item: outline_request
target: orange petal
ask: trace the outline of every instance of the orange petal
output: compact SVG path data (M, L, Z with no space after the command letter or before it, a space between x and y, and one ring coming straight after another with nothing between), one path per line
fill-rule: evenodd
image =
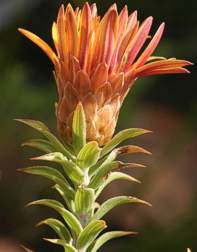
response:
M164 30L165 24L166 23L162 23L155 34L151 41L147 47L136 62L135 65L136 68L143 65L152 54L156 48L162 36Z
M56 22L53 22L52 29L52 37L56 50L58 54L58 56L60 56L59 49L59 38L57 26Z
M160 60L149 63L137 69L135 72L138 76L139 72L141 74L142 72L151 71L159 69L174 68L187 66L192 65L192 63L188 61L184 60L168 59L164 60Z
M140 50L144 44L148 36L152 23L153 19L152 17L148 17L143 23L139 29L139 30L133 39L130 46L131 47L130 51L128 55L128 58L127 63L125 67L125 71L127 71L130 65L132 64Z
M64 5L62 4L59 10L57 20L57 27L59 38L59 50L61 59L67 63L68 63L68 56L67 58L68 53L68 49L66 37L65 26L65 18L64 9Z
M147 71L143 72L138 75L138 76L142 77L154 75L165 74L170 74L185 73L189 73L191 72L186 69L181 67L173 67L175 68L171 67L173 68L155 69L157 70Z
M20 28L19 27L19 32L23 34L23 35L29 39L43 50L53 63L54 65L57 64L58 64L58 59L56 55L50 46L44 41L36 35L24 29Z
M77 57L78 41L78 35L77 28L76 17L71 5L69 3L66 9L66 14L65 19L66 19L67 37L67 42L69 45L69 51L73 57L74 56Z
M81 66L84 70L86 68L87 60L88 56L89 40L91 28L91 20L92 20L90 7L88 3L86 3L83 8L81 16L81 20L80 35L80 46L79 57Z
M123 57L127 48L130 43L131 40L133 36L136 32L138 30L137 19L137 12L135 12L130 16L130 20L129 18L126 34L122 41L120 45L120 48L118 54L117 61L118 63L122 62Z

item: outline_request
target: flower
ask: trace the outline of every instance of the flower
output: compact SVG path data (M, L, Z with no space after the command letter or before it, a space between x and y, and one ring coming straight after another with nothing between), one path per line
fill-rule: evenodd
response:
M164 23L161 24L151 40L149 35L153 20L153 17L148 17L141 25L137 18L137 11L135 11L129 16L126 5L118 15L116 4L112 5L102 19L97 14L97 9L96 4L89 5L87 2L80 11L79 7L74 11L69 3L65 10L63 5L60 7L57 19L53 24L52 29L52 36L56 52L53 51L50 46L37 36L27 30L19 29L20 32L40 47L47 55L54 65L54 72L56 80L59 98L56 108L57 122L58 128L61 135L67 142L71 142L71 130L73 113L78 103L81 102L85 112L87 124L87 140L95 140L102 146L111 139L115 129L120 109L125 97L137 78L151 75L175 73L190 73L184 67L191 64L189 61L172 58L168 59L161 57L152 56L162 36L164 28ZM147 40L150 40L148 44L142 52L140 52Z

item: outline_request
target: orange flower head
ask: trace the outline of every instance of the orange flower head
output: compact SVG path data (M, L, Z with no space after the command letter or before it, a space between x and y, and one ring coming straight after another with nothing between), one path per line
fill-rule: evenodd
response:
M178 73L190 73L184 67L191 64L190 62L173 58L167 59L160 57L152 56L161 38L164 28L164 23L161 24L151 40L149 35L153 20L153 17L148 17L144 22L140 23L137 18L137 11L134 11L130 16L126 5L118 14L116 4L112 5L105 14L103 18L97 15L97 9L96 4L89 5L87 2L82 9L73 10L70 4L64 9L63 5L60 7L57 19L53 24L52 29L52 36L55 48L55 53L50 46L37 36L27 30L19 29L20 32L40 47L47 55L54 65L54 72L56 80L59 98L56 108L57 122L58 128L61 135L67 142L71 142L71 129L73 113L78 103L81 102L85 111L87 127L87 140L95 140L102 146L111 139L115 129L120 109L126 95L138 77L161 74ZM141 50L148 39L149 41L142 53Z

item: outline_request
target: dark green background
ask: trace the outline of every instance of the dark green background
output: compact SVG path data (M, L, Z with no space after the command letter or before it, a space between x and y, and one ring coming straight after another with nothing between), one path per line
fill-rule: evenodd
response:
M153 156L135 155L132 160L142 162L148 166L145 170L129 171L143 181L142 185L124 184L120 183L110 187L106 190L101 200L106 199L109 195L130 194L149 200L154 206L150 209L140 206L130 206L117 208L111 214L106 216L109 223L109 229L124 229L138 231L139 235L133 238L117 240L104 247L102 251L171 252L185 252L187 247L191 247L193 252L197 251L197 132L197 82L196 67L192 66L192 75L179 75L148 77L138 81L128 96L122 110L117 130L129 127L138 127L147 128L155 132L151 135L141 137L135 141L153 152ZM50 188L50 183L41 178L33 177L17 173L16 169L30 164L27 158L37 154L29 150L20 148L20 143L29 138L37 136L37 134L12 120L15 118L29 118L41 120L48 124L50 128L55 129L54 103L57 97L52 72L52 66L45 55L35 46L20 35L17 31L17 27L23 27L35 32L51 44L51 25L56 16L58 8L63 1L53 0L39 0L35 1L23 0L0 0L0 160L0 237L11 237L33 248L38 252L55 251L61 251L59 247L51 246L41 240L42 236L54 237L53 233L46 228L34 229L36 222L54 213L44 208L23 208L26 203L40 197L49 197L56 195ZM162 40L157 50L157 55L187 59L196 62L197 54L197 31L196 0L171 0L134 0L130 1L116 1L119 10L127 3L130 12L137 9L141 21L151 14L154 18L153 33L161 22L166 21L166 29ZM99 13L103 14L114 1L97 1Z

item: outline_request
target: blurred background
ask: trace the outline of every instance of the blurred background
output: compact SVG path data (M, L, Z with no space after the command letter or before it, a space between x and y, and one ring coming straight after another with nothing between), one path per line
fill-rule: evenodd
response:
M143 198L153 204L152 209L140 206L123 206L115 209L105 217L109 223L109 229L124 229L140 232L137 236L114 241L103 247L103 252L107 251L166 252L185 252L187 247L197 252L197 106L197 71L194 65L191 75L178 75L150 77L138 81L128 96L122 110L117 130L129 127L140 127L153 130L154 134L137 138L134 142L150 150L153 156L138 155L132 156L132 161L144 163L148 168L127 171L142 181L142 186L128 183L117 183L107 188L102 196L101 201L112 195L128 194ZM53 233L46 227L34 229L35 224L40 220L54 213L44 208L24 208L25 203L39 198L56 196L50 187L51 183L42 178L34 177L18 173L16 169L31 164L28 158L37 154L28 149L20 149L21 142L38 135L32 130L16 123L13 118L28 118L42 120L55 132L54 102L57 98L52 72L52 65L44 54L35 46L17 32L17 27L23 27L35 32L51 44L51 25L57 14L58 8L62 2L58 0L49 1L45 0L0 0L0 130L0 252L17 252L17 243L22 243L38 252L54 251L58 252L62 249L42 241L41 237L54 237ZM150 15L154 15L153 33L162 21L166 21L166 28L164 36L157 50L157 55L187 59L196 62L197 58L197 31L196 0L167 0L163 1L153 0L138 0L126 1L116 1L119 10L127 3L130 12L138 9L140 21ZM97 1L99 11L101 16L114 1ZM82 5L82 1L72 0L72 5ZM16 241L16 249L14 249L13 241Z

